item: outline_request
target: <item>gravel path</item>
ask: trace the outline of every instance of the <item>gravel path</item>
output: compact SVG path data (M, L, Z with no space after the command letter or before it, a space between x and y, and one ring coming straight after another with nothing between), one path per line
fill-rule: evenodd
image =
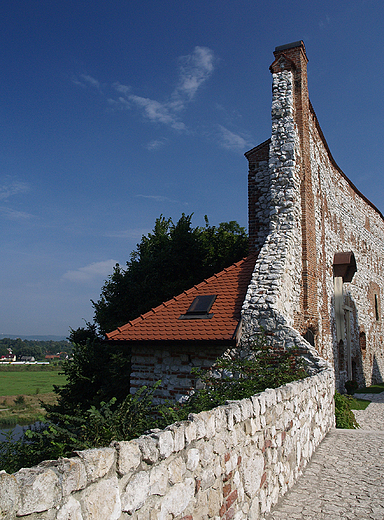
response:
M360 428L356 430L347 430L333 429L323 441L297 483L281 500L270 514L262 518L266 520L335 520L339 519L358 520L384 520L384 392L380 394L359 394L355 396L373 401L366 409L354 412Z

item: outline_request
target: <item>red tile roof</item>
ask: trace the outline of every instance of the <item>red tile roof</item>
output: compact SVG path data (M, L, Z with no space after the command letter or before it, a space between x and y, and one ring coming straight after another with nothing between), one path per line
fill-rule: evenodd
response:
M251 278L257 256L253 254L205 280L199 284L133 320L106 335L108 340L117 341L155 341L174 340L178 341L193 340L230 340L234 339L240 316L242 304ZM218 295L209 312L214 314L211 319L193 319L179 320L180 316L186 313L196 296L212 294Z

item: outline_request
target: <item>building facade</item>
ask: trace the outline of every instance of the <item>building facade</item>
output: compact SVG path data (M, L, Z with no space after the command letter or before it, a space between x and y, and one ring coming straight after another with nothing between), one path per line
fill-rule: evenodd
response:
M246 153L249 164L249 232L251 249L260 252L255 271L243 308L243 318L248 328L248 335L260 325L269 329L283 324L301 334L334 367L337 387L343 392L346 380L356 380L360 386L383 381L384 367L383 328L381 302L384 284L384 218L378 209L364 197L337 165L332 156L309 98L307 82L307 58L304 43L301 41L275 48L275 59L270 68L273 77L272 96L272 134L270 139Z

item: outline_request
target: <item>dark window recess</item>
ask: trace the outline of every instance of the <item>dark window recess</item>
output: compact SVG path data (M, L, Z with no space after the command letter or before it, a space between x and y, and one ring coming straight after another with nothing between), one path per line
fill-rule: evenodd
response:
M216 295L200 295L195 298L185 314L181 315L178 319L209 319L213 317L213 313L210 314L209 312L216 298Z
M375 315L376 321L379 321L379 312L378 295L376 294L374 295L375 305Z
M315 346L315 339L313 331L311 329L307 329L306 333L303 336L304 338L310 345Z

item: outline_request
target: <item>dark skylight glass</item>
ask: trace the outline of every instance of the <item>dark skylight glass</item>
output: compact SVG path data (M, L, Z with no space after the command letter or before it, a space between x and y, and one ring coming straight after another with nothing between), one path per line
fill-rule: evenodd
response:
M179 319L207 319L211 318L214 314L208 314L216 298L216 295L200 295L195 298L190 306L184 315L181 315Z

